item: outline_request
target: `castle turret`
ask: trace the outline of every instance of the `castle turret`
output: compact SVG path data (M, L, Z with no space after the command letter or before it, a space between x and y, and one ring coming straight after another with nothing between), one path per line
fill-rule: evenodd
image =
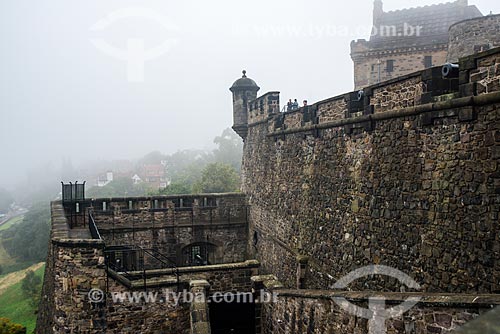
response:
M384 13L383 6L383 2L380 0L376 0L374 1L373 16L373 26L378 27L378 24L379 20L383 14Z
M247 71L243 70L243 76L239 79L234 82L230 89L233 94L233 130L244 139L246 137L248 129L247 130L248 121L247 117L248 113L248 102L257 98L257 93L260 89L254 81L246 76L246 72Z

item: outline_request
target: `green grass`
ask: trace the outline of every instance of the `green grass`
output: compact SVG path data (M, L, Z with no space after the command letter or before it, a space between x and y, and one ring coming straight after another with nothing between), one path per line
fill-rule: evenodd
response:
M19 216L11 219L5 223L0 226L0 265L2 269L2 273L0 276L0 278L9 273L21 270L26 268L34 264L33 261L19 261L19 259L13 258L10 255L4 248L2 243L3 241L2 232L19 223L23 220L24 216Z
M22 214L21 216L17 216L13 218L10 219L6 222L1 225L0 226L0 231L6 230L7 229L16 224L21 222L23 220L24 216Z
M0 296L0 317L4 317L9 319L15 323L21 324L27 328L27 333L30 334L35 329L36 319L35 308L29 299L24 295L21 287L22 280L6 289ZM43 280L44 270L45 266L43 266L34 272L38 276Z
M1 234L0 235L0 265L2 269L2 274L0 277L9 273L21 270L26 268L32 265L34 261L19 261L18 259L12 258L8 252L4 248L2 243Z

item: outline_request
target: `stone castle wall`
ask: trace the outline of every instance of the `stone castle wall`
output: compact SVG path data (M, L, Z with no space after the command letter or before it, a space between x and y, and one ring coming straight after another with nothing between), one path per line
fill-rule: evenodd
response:
M162 197L119 199L100 199L92 201L93 215L100 232L107 246L134 245L149 249L154 249L172 260L180 266L189 264L184 262L183 253L184 248L195 243L208 243L214 247L214 253L211 257L214 264L246 261L247 224L247 208L244 195L240 194L230 194L222 196L185 196L181 207L178 197Z
M499 161L500 157L500 96L497 91L475 96L469 95L472 73L478 68L474 65L456 79L444 80L438 67L365 89L360 102L350 94L326 100L294 112L262 115L260 120L249 124L244 150L243 167L243 190L248 196L250 208L249 252L261 262L264 269L274 274L289 287L297 286L298 258L309 257L305 286L311 288L327 288L353 269L369 264L385 264L406 272L422 285L424 291L493 293L500 290L500 279L498 225L500 197ZM361 281L353 288L381 290L394 288L394 281ZM499 50L475 56L475 64L480 64ZM338 119L318 117L318 112L335 115Z
M462 21L451 26L449 30L449 41L447 61L450 62L457 62L459 58L487 50L496 47L500 47L500 36L499 32L500 28L500 15L488 15L488 16Z
M79 226L71 228L70 220L65 216L65 208L61 202L52 202L52 228L39 313L37 320L36 333L161 333L165 332L178 333L191 333L190 308L189 303L176 304L174 299L151 302L129 302L125 296L125 302L113 301L112 293L147 293L161 297L165 296L164 288L178 293L188 288L191 281L200 279L209 281L209 293L220 292L250 292L251 286L250 277L256 274L259 263L255 261L205 266L174 268L120 273L115 272L106 266L106 256L105 247L113 246L111 234L104 233L105 238L80 238L88 233L88 226ZM165 211L175 215L175 207L188 211L190 217L201 218L195 225L203 226L203 221L206 217L197 203L198 199L191 201L189 196L183 198L185 206L179 204L180 197L105 199L85 201L89 208L99 207L118 211L122 218L128 214L144 213L147 219L138 222L151 225L154 220L148 220L162 208L154 209L149 208L149 203L159 207L158 202L164 201L169 203ZM214 208L213 217L223 218L230 225L230 219L238 220L237 233L229 232L234 227L226 228L216 227L214 231L220 230L220 239L232 237L236 240L226 240L227 244L238 243L243 250L235 249L234 258L240 258L244 254L246 230L246 224L240 220L246 221L245 197L240 194L213 195L205 201L203 196L203 208ZM129 226L126 222L121 229L115 231L117 245L130 244L131 234L138 233L138 239L147 243L151 235L147 230L153 228L148 225L130 232L124 232ZM90 289L99 289L105 292L105 300L95 303L90 300L89 293ZM104 218L100 222L105 227L113 224L109 214L94 211L95 217ZM197 232L196 226L190 225L191 231L186 228L185 233L190 235ZM121 211L120 206L135 206L129 213ZM78 221L82 224L89 224L88 219L82 216ZM169 225L169 221L161 221L165 225ZM129 217L130 224L135 220ZM231 214L229 207L234 209Z
M330 291L306 290L278 290L277 302L272 304L263 304L262 311L262 333L284 334L301 333L321 334L326 333L368 333L369 327L368 320L357 317L343 310L332 299L336 297L345 297L348 301L366 309L368 308L368 298L374 297L366 293L334 293ZM435 295L410 295L420 297L422 302L408 311L405 315L385 320L385 326L387 333L412 333L416 334L433 333L450 333L464 324L491 309L491 305L500 303L498 297L490 296L457 296ZM388 308L402 303L410 294L395 293L390 295L378 294L378 298L384 298Z
M419 46L405 48L395 49L392 46L387 49L382 48L373 50L369 48L369 42L362 40L351 42L351 54L354 64L354 81L356 90L418 71L426 68L425 59L426 55L432 57L432 65L437 66L446 63L447 51L446 44L442 45L432 45L424 47L417 47ZM393 70L388 72L387 65L388 59L394 62Z
M468 74L471 83L475 85L475 90L477 95L485 94L493 92L500 91L500 57L497 53L492 55L484 58L477 61L476 68L471 69Z

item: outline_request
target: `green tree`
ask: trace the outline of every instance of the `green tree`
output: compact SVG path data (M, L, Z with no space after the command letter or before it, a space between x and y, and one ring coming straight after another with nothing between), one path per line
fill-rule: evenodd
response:
M11 320L6 318L0 318L0 334L26 334L26 329L24 326L11 322Z
M187 182L184 180L177 180L179 181L174 181L170 183L167 187L167 188L160 190L159 194L164 195L172 195L187 194L191 194L192 192L192 185Z
M147 154L142 158L139 161L139 165L148 164L159 164L161 161L166 159L166 156L160 152L158 151L154 151Z
M11 256L23 261L29 261L33 263L44 261L46 257L48 243L50 231L50 206L46 203L40 203L33 206L24 216L23 221L2 232L2 243L4 247Z
M25 296L31 300L32 305L36 307L38 304L40 299L41 283L41 278L35 275L34 271L28 270L26 273L25 278L22 280L21 285L22 290Z
M239 175L232 165L221 163L211 163L203 169L200 180L194 184L193 189L195 193L220 193L238 191L239 189Z
M221 136L215 137L214 142L219 147L213 151L215 161L231 165L238 171L240 170L241 166L242 155L243 147L243 143L240 137L231 129L227 128L222 132Z
M169 155L166 159L167 164L166 167L166 171L172 180L185 179L192 184L193 179L199 177L199 173L208 163L213 162L213 157L211 153L201 150L181 150Z
M89 189L86 193L87 197L101 198L106 197L113 197L136 196L142 196L148 194L148 187L144 184L133 184L133 179L125 177L115 179L103 187L93 187Z

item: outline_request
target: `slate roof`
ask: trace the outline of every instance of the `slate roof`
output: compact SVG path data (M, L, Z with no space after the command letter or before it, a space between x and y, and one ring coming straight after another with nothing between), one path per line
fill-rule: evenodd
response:
M391 45L404 46L448 43L448 30L451 25L457 22L477 17L483 16L476 6L472 5L468 5L467 1L459 0L458 1L438 4L428 6L405 9L387 12L382 13L377 22L374 22L374 26L378 27L383 26L396 26L398 36L382 36L379 34L372 35L370 39L373 48L386 47ZM414 27L418 26L422 26L420 36L403 36L403 31L405 23Z

